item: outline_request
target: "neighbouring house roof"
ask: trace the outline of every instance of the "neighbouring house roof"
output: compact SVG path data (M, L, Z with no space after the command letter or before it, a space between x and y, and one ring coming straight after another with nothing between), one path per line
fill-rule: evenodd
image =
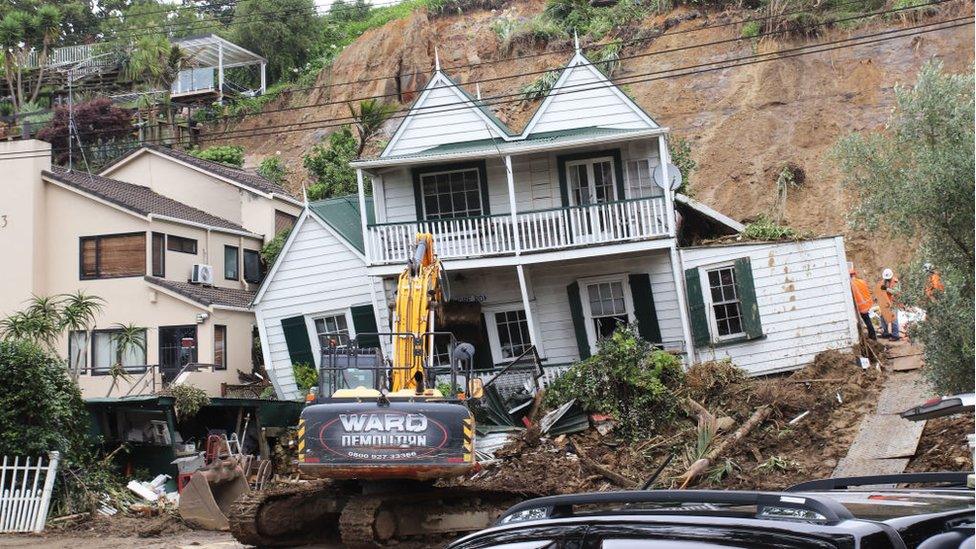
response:
M296 199L282 186L256 173L217 162L199 158L181 150L152 144L144 144L140 148L121 157L102 170L102 173L109 173L116 168L130 159L147 151L151 151L187 164L197 169L236 183L242 186L263 194L278 196L297 203Z
M362 218L360 214L357 194L347 196L327 199L310 202L308 206L310 210L319 219L328 225L354 248L362 254L364 253L364 240L362 232ZM366 197L367 223L375 222L373 211L372 197Z
M176 293L191 300L207 307L214 306L220 307L247 308L255 296L255 292L249 290L215 287L176 281L145 275L144 279L151 284Z
M583 146L623 140L644 138L667 133L668 128L634 129L587 127L536 133L530 135L524 139L513 141L503 141L492 139L485 139L440 145L417 153L373 159L366 159L352 162L351 166L361 168L371 168L402 164L407 161L412 163L452 161L469 158L480 158L541 152L575 146Z
M213 34L182 38L172 42L188 52L190 57L189 64L198 67L217 67L220 63L226 69L241 66L245 66L266 63L266 59L261 56L234 43Z
M76 171L71 171L58 166L52 166L51 170L41 172L44 176L125 209L144 216L162 216L176 220L218 229L231 230L238 233L250 233L240 225L159 194L147 187L124 182L104 177Z

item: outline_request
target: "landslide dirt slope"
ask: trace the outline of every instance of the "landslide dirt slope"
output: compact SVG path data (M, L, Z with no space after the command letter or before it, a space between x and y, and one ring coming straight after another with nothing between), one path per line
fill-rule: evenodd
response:
M806 172L802 188L790 191L784 219L796 228L819 234L846 234L849 254L871 273L884 264L898 264L908 246L874 235L852 233L845 219L850 204L828 152L839 138L851 132L881 128L893 104L893 86L913 83L918 70L928 59L941 59L952 73L972 70L974 55L973 26L862 46L691 75L629 84L627 89L660 124L670 127L675 135L689 139L699 168L691 177L695 196L737 219L748 219L773 209L776 202L776 178L787 161L796 164ZM345 100L380 94L411 101L432 70L435 44L443 67L462 84L484 80L480 87L484 97L514 93L537 77L517 74L562 66L568 59L568 40L504 49L490 24L499 18L535 15L545 6L542 0L517 0L496 11L475 10L461 15L433 17L422 11L368 32L342 52L331 69L321 72L314 90L269 104L267 112L284 106L301 107L247 117L229 129L245 130L285 124L300 131L278 131L271 135L226 140L246 146L250 163L278 151L297 175L301 173L301 155L335 129L326 120L349 116ZM751 16L751 12L696 12L684 9L643 21L643 28L660 28L666 19L684 19L657 38L624 48L620 55L653 54L623 60L614 80L753 54L786 49L823 40L832 40L914 24L898 18L849 31L836 29L814 39L741 41L708 47L691 47L740 36L740 25L702 28ZM494 108L505 122L520 130L538 103L503 104ZM924 22L972 14L972 3L952 2ZM388 136L395 128L396 119L387 126ZM512 62L508 57L532 55ZM351 85L334 84L370 79ZM297 188L300 175L290 181Z

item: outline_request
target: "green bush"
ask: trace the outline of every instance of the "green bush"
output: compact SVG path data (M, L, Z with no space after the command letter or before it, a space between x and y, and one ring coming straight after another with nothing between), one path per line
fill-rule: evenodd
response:
M174 408L177 418L181 421L195 417L199 410L206 406L210 405L210 399L205 390L192 385L184 383L173 386L170 391L174 399Z
M307 394L312 387L316 387L318 383L318 373L314 365L302 363L298 364L293 364L292 368L296 384L299 390L303 394Z
M762 24L758 21L749 21L742 26L741 33L742 38L756 38L761 34L762 30Z
M269 267L274 264L284 245L292 229L286 229L279 232L276 236L263 246L260 252L261 257L265 264L265 265Z
M234 167L239 168L243 166L244 160L244 147L238 146L223 145L209 147L205 149L198 149L189 152L194 156L206 160L218 162Z
M358 144L349 127L343 126L329 135L328 145L324 146L320 144L313 147L312 151L303 157L303 165L315 182L307 188L308 200L316 200L356 193L357 187L355 172L348 164L356 157Z
M755 222L747 224L743 234L744 237L751 240L771 241L782 240L795 240L802 237L797 231L790 227L779 224L765 215L760 215Z
M282 185L287 174L284 164L278 155L273 155L263 159L256 170L258 174L277 184Z
M690 185L692 173L697 167L697 163L692 157L692 153L691 144L689 140L680 137L676 137L669 141L669 150L671 157L671 161L679 170L682 175L682 183L676 191L690 196L692 193Z
M677 409L678 398L675 393L684 378L680 359L665 351L654 349L651 344L639 337L634 326L620 327L610 338L600 342L597 354L576 364L556 380L548 389L545 396L545 405L550 409L574 398L589 412L611 414L618 422L618 431L622 436L632 439L647 437L656 429L673 420Z

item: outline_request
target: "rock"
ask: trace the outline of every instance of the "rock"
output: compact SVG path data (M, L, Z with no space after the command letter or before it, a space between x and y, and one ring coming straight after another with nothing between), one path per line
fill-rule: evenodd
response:
M822 462L823 466L827 468L831 468L832 469L836 467L838 462L836 459L827 459L823 461Z

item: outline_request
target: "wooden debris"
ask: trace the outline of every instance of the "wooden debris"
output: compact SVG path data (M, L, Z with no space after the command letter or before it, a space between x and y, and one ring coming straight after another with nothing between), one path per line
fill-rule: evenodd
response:
M619 487L626 489L632 489L637 487L637 482L624 476L612 471L601 465L588 456L583 450L570 439L570 446L579 458L580 462L584 468L596 473L612 482Z
M693 463L678 479L682 481L680 488L684 489L699 477L706 473L714 461L723 455L740 441L756 427L764 422L772 414L772 408L766 404L756 410L747 421L740 426L737 430L714 447L702 458Z

